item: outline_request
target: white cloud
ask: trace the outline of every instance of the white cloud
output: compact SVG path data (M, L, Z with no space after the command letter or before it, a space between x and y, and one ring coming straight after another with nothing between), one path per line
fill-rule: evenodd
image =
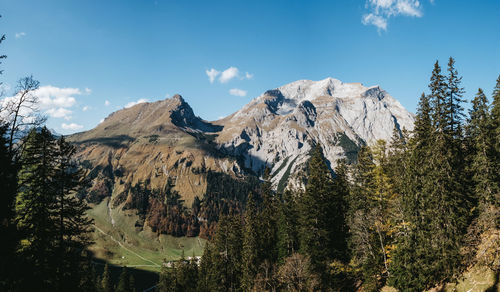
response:
M89 110L92 108L89 106L85 106L82 108L82 112L83 110L84 112Z
M49 85L43 86L33 91L33 95L38 98L38 108L43 112L51 117L58 118L63 118L67 120L71 119L72 111L68 109L72 107L76 104L76 99L74 96L83 94L78 88L61 88Z
M85 88L85 90L84 88L85 94L90 95L92 92L93 91L89 88Z
M238 68L234 67L229 67L228 69L224 70L221 74L219 78L219 81L222 83L226 83L230 81L232 79L238 76L239 72Z
M67 123L62 123L61 126L62 129L67 130L78 130L83 128L83 125L80 125L75 123L65 124Z
M71 119L71 117L72 111L64 108L51 108L44 112L47 114L51 117L58 118L64 118L67 120Z
M52 118L63 118L67 120L71 119L72 110L70 110L76 103L76 99L74 96L82 94L78 88L61 88L49 85L47 86L43 86L31 92L31 95L37 98L38 100L37 104L35 105L36 109ZM19 99L18 95L14 96L8 97L0 100L0 105L6 106L8 104L14 102ZM22 115L27 116L33 112L33 109L23 108ZM4 120L6 117L2 117Z
M41 109L48 109L52 108L61 107L65 108L72 107L76 102L74 95L81 95L81 91L77 88L60 88L48 85L49 86L43 86L33 92L34 95L38 97Z
M139 99L139 100L127 103L124 107L125 108L129 108L135 105L142 103L148 102L148 100L146 99Z
M101 119L99 122L100 125L104 120L105 119Z
M371 11L368 13L363 15L362 20L363 25L373 25L378 28L379 32L382 30L387 31L388 22L389 18L399 16L422 17L423 13L421 4L419 0L367 0L366 7ZM433 0L430 1L433 3Z
M243 97L247 95L247 91L235 88L229 90L229 93L234 96L238 96Z
M16 33L15 36L16 39L19 39L27 35L26 34L25 32L18 32L20 33Z
M107 100L105 100L104 104L105 106L109 106L110 104L111 103Z
M217 70L213 68L209 69L211 70L207 70L205 71L206 73L209 78L210 83L213 83L218 75L220 74L220 71Z
M209 69L211 70L206 70L205 72L209 78L210 83L212 83L219 77L218 79L220 83L226 83L232 80L233 79L237 78L241 80L248 79L252 79L254 75L248 72L246 72L242 77L240 74L240 70L236 67L232 66L221 72L213 68Z
M379 30L386 30L387 28L387 20L383 17L370 13L371 14L364 15L362 21L363 24L366 25L372 25L376 26Z

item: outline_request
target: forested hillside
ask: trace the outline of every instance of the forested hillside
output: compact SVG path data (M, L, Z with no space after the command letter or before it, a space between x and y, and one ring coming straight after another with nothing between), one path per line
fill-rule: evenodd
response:
M348 165L341 161L333 174L329 169L320 144L316 144L308 166L306 187L304 191L273 192L267 176L259 192L250 194L244 213L231 212L221 217L214 237L206 248L200 266L182 260L171 269L164 269L160 276L158 291L377 291L389 285L400 291L424 291L432 288L453 289L451 283L459 281L466 270L479 267L485 279L492 272L496 281L473 289L497 289L500 261L499 203L500 199L500 76L494 89L491 104L481 88L473 98L467 115L464 110L465 96L454 60L450 57L446 74L442 73L439 63L435 63L428 90L420 98L414 132L395 132L391 141L379 140L374 146L361 148L356 164Z

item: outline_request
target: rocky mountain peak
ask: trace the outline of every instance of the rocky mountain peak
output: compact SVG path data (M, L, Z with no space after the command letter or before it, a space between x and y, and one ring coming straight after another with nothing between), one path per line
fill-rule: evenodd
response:
M379 139L390 140L394 129L400 130L404 128L412 131L414 119L413 115L403 108L399 102L378 86L367 87L359 83L345 83L332 77L317 81L307 80L299 80L265 92L232 115L220 121L224 127L217 139L221 148L236 156L242 155L245 166L260 174L265 166L272 167L273 183L277 188L283 188L287 183L289 176L303 172L312 145L319 142L322 146L326 157L334 167L339 158L355 159L356 150L363 145L372 144Z

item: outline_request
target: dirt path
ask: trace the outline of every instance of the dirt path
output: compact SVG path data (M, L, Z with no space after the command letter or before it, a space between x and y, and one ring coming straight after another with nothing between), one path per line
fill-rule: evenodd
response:
M121 247L134 255L145 261L153 264L152 266L156 267L160 267L162 266L150 260L143 257L125 246L119 241L115 239L112 235L108 234L94 224L94 227L100 232L105 235L109 237ZM147 266L149 265L145 265L143 266Z

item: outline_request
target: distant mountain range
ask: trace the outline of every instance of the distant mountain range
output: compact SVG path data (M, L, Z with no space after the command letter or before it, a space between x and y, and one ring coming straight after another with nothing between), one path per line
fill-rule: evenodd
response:
M72 135L67 139L77 145L77 158L86 171L89 185L82 193L93 209L89 213L102 233L96 233L94 252L104 258L120 256L112 251L115 243L111 238L120 238L131 246L153 250L163 250L165 243L150 215L160 212L161 220L171 220L158 204L158 198L137 188L141 184L150 189L166 189L172 182L185 207L198 206L188 228L175 218L177 226L194 232L186 232L187 236L205 235L213 230L213 222L221 211L230 208L242 208L244 199L255 186L267 166L270 170L272 185L278 192L290 188L300 188L304 186L307 163L312 147L319 142L332 169L341 157L353 163L361 146L374 144L377 139L389 140L396 130L413 129L414 116L402 107L400 103L378 86L366 87L358 83L343 83L337 79L328 78L320 81L301 80L267 91L230 116L211 122L199 118L180 95L152 103L143 103L114 112L92 130Z
M399 102L378 86L366 87L359 83L344 83L332 77L319 81L301 80L267 91L228 117L212 122L206 121L195 115L192 109L179 94L171 98L151 103L143 103L114 112L92 130L72 135L69 140L79 145L78 158L85 162L94 177L100 175L106 182L103 187L102 179L93 186L96 199L125 191L126 187L148 179L153 187L163 187L168 176L173 178L177 189L185 200L188 206L195 196L202 196L206 188L205 171L223 172L235 177L250 175L261 176L266 166L271 169L273 187L281 191L287 187L301 187L301 179L310 151L315 143L320 143L332 167L340 157L353 162L361 145L372 144L379 139L390 140L394 130L413 129L414 117Z

